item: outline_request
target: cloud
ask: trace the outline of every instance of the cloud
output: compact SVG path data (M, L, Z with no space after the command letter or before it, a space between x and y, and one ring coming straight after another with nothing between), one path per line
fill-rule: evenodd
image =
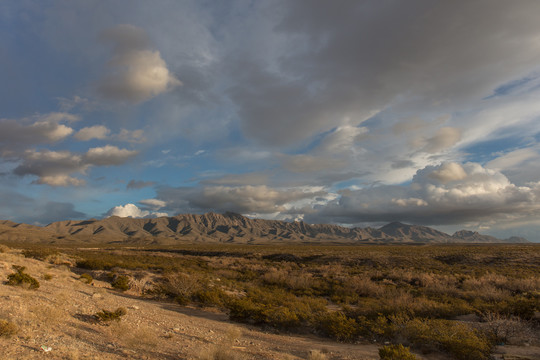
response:
M68 175L76 172L83 173L88 169L89 165L84 162L82 156L77 154L73 154L68 151L58 151L42 150L38 151L32 150L28 150L24 153L22 163L15 168L13 173L20 176L30 175L34 175L38 177L37 184L47 184L53 186L79 186L84 184L85 181Z
M63 122L69 122L76 121L80 118L74 115L66 113L48 113L50 114L38 115L33 117L16 120L6 119L0 119L0 150L2 157L15 155L17 151L26 149L27 147L42 144L50 144L58 142L65 139L73 133L73 128L60 123Z
M460 164L453 162L445 163L441 165L438 169L434 170L427 176L438 181L441 183L446 183L452 181L462 180L466 178L467 174L463 168Z
M85 184L85 180L71 176L72 173L86 174L86 171L92 166L105 166L120 165L137 155L137 151L122 149L109 145L103 147L91 148L84 154L78 154L67 151L33 150L27 150L21 156L21 162L13 171L14 174L19 176L32 175L39 177L34 183L55 186L81 186Z
M104 166L119 165L124 163L138 154L138 151L125 149L121 149L115 146L107 145L103 147L90 148L87 152L84 157L86 162L93 165Z
M333 222L349 224L376 222L402 221L421 224L440 225L467 223L488 223L495 221L501 223L531 218L533 214L540 215L540 182L531 183L527 186L517 186L509 181L502 173L484 167L476 163L457 164L452 162L435 166L429 166L418 171L409 185L383 185L357 190L342 190L338 199L315 209L306 217L310 222Z
M168 214L163 212L151 212L146 210L142 210L133 204L122 205L116 206L110 209L106 214L107 217L114 216L122 217L141 218L151 218L155 217L168 216Z
M435 135L425 140L426 144L422 150L429 153L436 153L445 150L454 145L461 139L461 131L458 129L450 127L444 127L439 129Z
M206 185L227 185L231 186L244 185L263 185L267 184L269 175L265 173L248 173L246 174L230 174L214 179L209 179L201 181L201 184Z
M75 138L82 141L88 141L92 139L99 139L101 140L106 139L110 132L108 128L102 125L94 125L94 126L82 128L75 134Z
M113 57L109 63L110 71L100 84L99 89L104 96L117 100L135 102L135 103L147 100L182 84L169 70L159 51L148 50L149 42L146 34L143 29L130 25L119 25L102 33L102 39L113 43L114 47Z
M66 202L51 201L45 198L32 198L26 195L22 195L13 189L5 190L0 188L0 196L2 199L0 206L0 219L4 219L31 224L41 225L45 225L52 222L57 221L73 219L84 219L87 215L76 210L74 204Z
M167 204L167 202L162 200L156 199L143 199L145 200L140 200L139 203L155 211L166 206Z
M156 198L167 201L167 209L174 213L215 211L220 212L231 211L246 214L254 213L269 214L287 210L287 204L324 195L326 192L320 190L286 189L276 189L268 187L264 185L256 186L247 185L245 186L208 186L191 188L187 187L171 188L173 187L164 187L158 189Z
M128 142L133 143L142 143L146 142L146 139L144 135L144 131L140 129L136 130L133 130L121 129L120 133L115 137L120 141Z
M35 217L40 223L45 224L51 223L56 221L60 221L76 219L80 220L86 218L86 214L75 210L75 206L71 203L50 201L43 205L39 207L35 216Z
M156 184L155 182L151 181L146 181L130 180L126 187L128 189L139 189L147 187L150 187Z
M540 9L540 4L532 1L518 6L502 1L494 3L489 1L449 3L421 1L409 2L340 2L335 4L322 1L311 3L282 1L280 15L269 11L271 5L255 7L254 17L266 12L273 14L255 24L251 18L244 21L254 28L248 33L239 24L235 39L245 39L250 45L263 37L264 48L241 52L229 55L235 62L227 65L233 82L229 95L237 107L243 130L250 137L269 145L290 145L345 124L356 126L380 111L390 108L397 113L436 111L438 115L467 107L485 97L506 82L521 78L538 68L540 52L537 42L540 32L535 15ZM453 132L431 138L425 151L433 152L456 143L457 133ZM515 19L520 19L520 26L515 26Z

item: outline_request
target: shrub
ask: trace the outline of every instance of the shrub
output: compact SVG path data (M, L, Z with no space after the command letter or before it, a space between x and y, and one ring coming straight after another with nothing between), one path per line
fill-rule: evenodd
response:
M481 360L488 359L493 344L489 340L485 335L463 323L437 319L438 320L427 320L415 319L405 323L405 337L415 345L428 349L433 348L446 351L453 355L456 359L467 360Z
M83 273L80 277L79 279L83 282L87 284L92 284L93 280L93 278L90 274L86 273Z
M348 317L340 312L333 312L322 315L318 325L320 330L330 337L340 341L352 341L358 336L359 332L359 327L357 323L354 319Z
M30 289L37 289L40 285L39 281L28 274L24 272L25 268L24 266L13 265L13 269L17 272L8 275L7 285L18 286L26 287Z
M16 334L18 330L17 326L13 323L9 321L1 319L0 320L0 337L9 337Z
M311 350L308 355L307 360L327 360L327 355L319 350Z
M381 360L415 360L418 358L414 354L410 353L409 347L404 347L401 343L396 345L390 345L384 346L379 349L379 356Z
M43 274L42 277L42 279L48 281L52 280L53 276L50 274Z
M111 284L113 288L118 290L125 291L130 289L130 280L128 276L122 275L118 275L111 283Z
M202 305L209 306L222 306L226 301L227 295L219 288L213 287L213 288L201 290L194 294L195 299Z
M119 307L114 311L109 311L104 309L100 312L96 312L95 316L99 321L104 322L116 321L120 321L121 317L127 314L127 310L123 307Z

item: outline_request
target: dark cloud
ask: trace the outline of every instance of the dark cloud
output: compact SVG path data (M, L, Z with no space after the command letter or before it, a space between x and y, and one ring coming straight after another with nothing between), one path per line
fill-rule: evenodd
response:
M142 189L142 188L154 186L156 183L152 181L145 181L133 180L134 179L130 180L126 187L128 189Z
M181 187L177 188L165 187L158 189L156 198L167 202L167 206L163 210L169 210L170 213L201 212L212 211L220 212L231 211L244 214L253 213L267 214L280 212L286 209L284 205L293 202L313 198L327 193L323 191L304 191L300 189L283 189L271 188L263 185L259 186L215 186L193 187Z
M88 169L92 166L106 166L121 165L138 154L135 150L121 149L115 146L107 145L103 147L92 148L83 154L72 153L68 151L32 150L28 150L21 155L21 162L13 171L14 174L19 176L32 175L39 177L34 183L56 186L80 186L85 184L85 180L72 176L73 173L85 174Z
M51 222L72 219L83 219L88 216L81 212L77 211L72 203L51 201L42 202L37 199L34 199L16 192L0 190L0 195L2 199L2 203L0 207L0 218L24 223L45 225Z
M268 45L275 53L273 58L261 60L258 53L234 62L230 70L236 85L230 88L230 96L237 106L244 130L250 136L271 145L289 144L345 123L358 124L376 112L390 105L422 106L425 111L437 107L457 106L472 99L481 99L502 83L524 76L539 65L540 50L536 44L540 32L536 15L540 10L540 2L521 2L519 7L507 1L441 2L418 0L414 1L342 1L338 2L318 1L280 2L280 14L285 14L269 38Z
M5 157L14 156L17 152L32 146L43 144L51 144L62 140L74 133L72 128L61 123L79 120L78 116L67 113L51 113L49 114L35 116L31 118L14 120L8 119L0 119L0 156Z

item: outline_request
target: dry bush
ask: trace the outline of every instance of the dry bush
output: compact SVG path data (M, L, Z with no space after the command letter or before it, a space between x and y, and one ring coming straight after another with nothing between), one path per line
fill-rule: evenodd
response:
M354 293L359 296L366 297L379 297L383 294L385 290L383 286L379 285L371 280L369 277L364 277L356 276L348 279L347 284Z
M156 295L162 295L173 298L180 304L184 305L189 303L194 293L201 288L200 278L197 276L189 275L185 273L175 273L173 274L169 274L163 277L162 281L154 286L154 288L149 292Z
M493 302L506 300L511 297L511 293L507 290L497 286L498 283L494 281L493 277L482 277L480 278L471 278L464 280L462 284L463 292L464 296L471 299L480 299Z
M534 331L529 324L529 323L516 316L507 316L495 313L488 313L484 315L485 327L487 330L494 338L497 343L506 343L514 345L521 345L529 341L533 337Z
M103 309L102 311L98 312L94 315L98 321L102 322L103 323L107 323L113 321L120 321L121 318L127 314L127 310L122 307L118 307L115 311L111 311Z
M0 337L10 337L14 335L18 332L18 327L13 323L7 320L1 319L0 320Z
M326 360L328 359L326 354L319 350L311 350L308 354L307 360Z
M379 349L379 356L381 360L415 360L418 358L414 354L410 353L409 347L405 347L401 344L397 344L395 345L390 345L384 346Z
M0 253L6 253L10 251L10 248L8 246L1 244L0 245Z

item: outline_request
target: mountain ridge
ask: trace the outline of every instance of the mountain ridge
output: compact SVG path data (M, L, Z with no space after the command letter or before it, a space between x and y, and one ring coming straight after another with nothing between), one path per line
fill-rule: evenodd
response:
M476 232L467 230L460 230L451 235L425 226L404 224L399 222L392 222L380 228L352 228L328 224L308 224L304 222L290 222L278 220L251 219L239 214L228 212L221 214L210 212L203 214L181 214L171 217L147 218L124 218L113 216L102 219L72 220L53 222L43 227L17 223L7 220L0 221L0 240L24 242L53 243L65 242L76 243L113 243L173 245L180 242L272 243L397 243L411 244L436 243L517 243L528 242L525 238L513 237L503 240Z

